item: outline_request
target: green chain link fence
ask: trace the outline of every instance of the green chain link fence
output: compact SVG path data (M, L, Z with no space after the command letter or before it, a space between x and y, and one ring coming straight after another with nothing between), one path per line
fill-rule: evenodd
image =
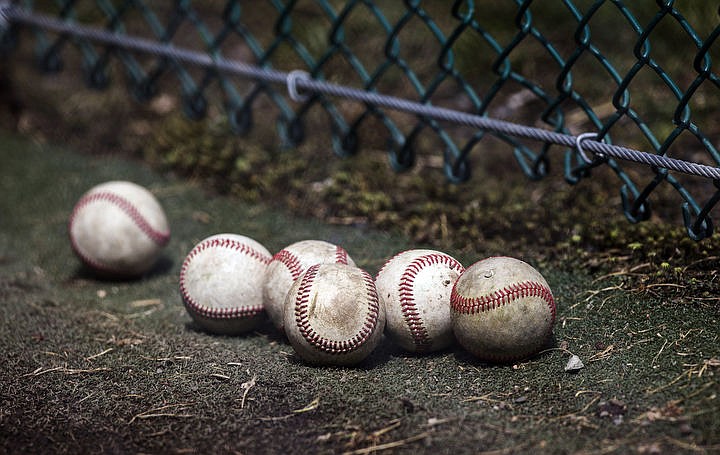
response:
M386 137L390 162L398 172L410 168L427 139L442 150L447 178L456 183L470 178L471 165L489 136L507 143L524 173L533 180L547 176L553 153L562 154L565 179L572 185L589 176L595 166L607 166L617 175L625 216L634 223L650 217L650 196L661 186L670 185L678 195L688 235L697 241L713 234L712 212L720 197L720 122L716 121L720 97L720 78L712 63L720 58L718 6L714 1L527 0L487 1L274 0L258 1L155 2L138 0L81 2L62 0L54 2L0 2L3 50L14 48L23 28L30 30L39 67L48 72L61 70L65 48L79 50L87 83L99 89L110 84L112 63L119 60L127 75L132 95L144 102L158 93L160 81L170 75L178 80L186 115L194 119L203 117L212 103L221 102L235 131L240 135L252 130L254 107L264 98L278 111L277 131L284 146L299 145L307 133L303 125L312 108L326 112L333 149L343 157L357 152L372 123L372 135ZM413 124L399 121L395 110L416 114ZM354 100L361 108L348 109L345 98Z

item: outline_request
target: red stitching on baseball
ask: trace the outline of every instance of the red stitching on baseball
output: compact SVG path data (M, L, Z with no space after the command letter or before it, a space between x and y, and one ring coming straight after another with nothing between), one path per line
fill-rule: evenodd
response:
M406 268L400 280L399 291L400 305L403 316L415 344L417 351L422 352L429 350L432 344L432 341L428 333L415 301L414 292L414 281L418 274L425 268L436 264L446 265L451 269L456 270L460 273L464 272L464 267L456 260L448 255L432 253L415 258Z
M519 283L513 284L505 288L498 290L488 296L468 297L460 295L457 291L456 286L454 286L451 294L451 306L453 310L461 314L475 314L497 308L509 303L515 299L527 297L538 297L544 300L547 304L551 312L552 318L551 322L554 323L556 315L556 305L550 289L540 283L532 281L526 281Z
M89 204L99 201L105 201L115 205L128 215L138 228L154 242L160 246L166 245L170 238L170 232L155 230L133 205L130 201L116 194L109 192L97 192L83 196L75 206L70 216L68 230L72 249L85 263L98 270L108 273L125 273L125 271L99 262L82 252L76 240L72 234L73 225L80 211Z
M71 215L70 222L71 227L77 214L81 209L90 204L95 202L102 201L108 202L115 205L128 215L137 226L144 233L153 241L161 246L166 245L170 238L170 232L166 231L161 231L154 229L132 203L125 198L109 191L100 191L83 196L76 205Z
M299 278L304 271L298 257L290 251L283 249L274 255L273 259L285 265L290 273L293 281ZM336 263L348 265L348 253L341 247L336 245L335 260Z
M376 292L373 292L375 284L372 278L366 271L362 270L363 278L367 291L368 307L368 314L360 331L348 340L330 340L318 334L310 324L308 313L310 302L310 294L319 269L322 264L315 264L309 268L303 276L297 292L294 312L296 323L303 338L310 344L322 351L331 354L341 354L351 352L363 345L370 336L376 326L379 313L379 301Z
M195 246L188 255L182 265L180 273L180 290L183 301L187 308L204 317L215 319L248 318L261 314L265 309L262 305L253 305L241 307L225 308L214 308L205 306L200 304L190 296L186 287L185 278L188 268L192 259L202 252L210 248L226 248L235 250L247 255L256 260L266 265L270 262L272 258L258 251L243 243L233 239L221 238L215 238L206 240Z
M290 251L283 249L277 253L273 256L273 260L277 261L286 266L292 277L293 281L299 278L303 271L298 257Z
M336 249L335 262L339 264L343 264L347 265L348 263L348 255L347 251L343 248L337 244Z

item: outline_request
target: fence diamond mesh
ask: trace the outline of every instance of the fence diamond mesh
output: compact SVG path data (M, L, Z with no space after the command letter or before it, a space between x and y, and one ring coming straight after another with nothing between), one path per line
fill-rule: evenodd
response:
M593 167L607 166L616 174L625 216L634 223L650 217L650 199L660 186L670 186L677 196L689 237L699 240L713 234L711 212L720 198L720 126L715 118L720 99L720 78L712 63L720 58L718 15L715 2L672 1L640 2L574 0L486 2L482 1L278 0L257 1L159 2L137 0L84 2L61 0L53 2L0 2L3 51L13 50L21 34L33 40L38 64L43 71L60 71L69 48L80 54L86 83L98 89L109 85L117 61L124 70L133 97L145 102L158 93L161 80L174 77L181 92L185 114L194 120L203 117L212 103L221 103L235 132L242 135L254 128L253 110L263 98L277 110L277 132L284 146L297 146L308 133L303 124L312 109L324 110L334 152L342 156L358 153L371 122L374 136L386 137L390 163L399 172L414 165L421 143L429 141L441 148L446 178L455 183L471 178L471 163L486 140L501 141L508 146L524 173L531 179L544 178L559 154L564 177L571 185L591 176ZM412 124L397 121L397 110L414 115Z

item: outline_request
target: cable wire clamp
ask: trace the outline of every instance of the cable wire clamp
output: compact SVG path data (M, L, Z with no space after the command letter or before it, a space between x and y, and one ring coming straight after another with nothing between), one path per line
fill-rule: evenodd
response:
M295 102L300 103L306 102L310 98L306 95L300 94L297 89L297 81L300 79L309 80L312 78L308 72L301 70L294 70L289 72L286 79L286 82L289 98Z
M575 148L577 152L584 162L588 165L593 165L607 158L606 154L600 153L590 152L595 154L595 160L591 160L588 156L583 148L582 143L587 140L593 139L597 139L598 135L597 133L587 132L589 133L583 133L579 135L575 138Z

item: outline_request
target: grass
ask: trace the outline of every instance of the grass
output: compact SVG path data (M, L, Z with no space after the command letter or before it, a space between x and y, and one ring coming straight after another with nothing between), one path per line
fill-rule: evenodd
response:
M559 306L554 346L530 361L501 367L478 362L457 346L432 356L406 355L387 340L358 368L312 368L294 357L291 346L268 325L245 337L215 337L196 331L185 311L176 288L180 263L194 243L210 234L225 231L247 234L274 250L301 238L322 238L342 244L362 267L374 274L385 259L396 252L416 245L403 236L366 228L334 226L209 192L196 184L153 172L146 165L119 157L95 157L6 135L0 140L2 205L0 232L1 349L6 353L6 366L0 373L3 403L0 444L6 452L112 452L371 453L527 451L542 453L609 452L709 452L720 449L718 396L717 307L712 299L657 299L649 292L628 288L623 276L596 276L585 271L535 263L551 285ZM157 270L140 280L127 282L100 281L85 272L72 254L66 235L67 216L79 195L95 183L116 178L132 179L150 188L164 204L174 235ZM574 374L563 371L572 352L582 359L586 367ZM479 253L452 251L467 265L483 256Z

